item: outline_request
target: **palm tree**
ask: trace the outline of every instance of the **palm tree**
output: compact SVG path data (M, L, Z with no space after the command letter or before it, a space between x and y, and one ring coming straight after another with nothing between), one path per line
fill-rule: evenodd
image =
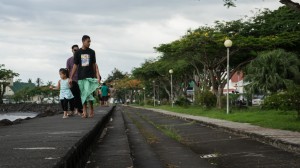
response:
M41 78L37 78L36 83L37 83L37 87L40 87L43 83Z
M274 93L281 90L285 90L290 87L294 85L296 80L299 75L299 60L294 53L287 52L282 49L278 49L276 50L263 52L259 54L259 56L249 64L246 68L246 74L245 81L251 83L245 88L253 93L258 91L266 94L269 92Z

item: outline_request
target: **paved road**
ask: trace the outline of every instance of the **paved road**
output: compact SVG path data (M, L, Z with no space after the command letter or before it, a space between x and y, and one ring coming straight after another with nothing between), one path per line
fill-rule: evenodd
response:
M256 141L244 136L239 136L226 132L222 129L212 128L195 121L182 119L172 116L154 112L149 110L132 108L133 107L120 106L116 110L112 120L108 126L106 134L98 143L98 147L94 152L90 160L94 167L111 167L118 168L131 167L142 168L153 167L158 168L162 167L171 168L188 168L211 167L246 168L265 167L300 168L300 155L295 153L284 151L269 145ZM121 163L122 158L126 158L127 162ZM131 163L128 158L132 159Z
M24 121L20 124L0 128L0 168L29 167L68 167L75 168L80 167L95 168L99 167L104 168L193 168L229 167L231 168L276 167L293 168L300 167L300 158L299 154L294 153L281 150L272 146L261 143L244 136L240 136L226 132L221 128L213 128L194 120L187 120L172 116L143 109L139 109L126 106L118 106L113 113L111 120L106 126L106 131L102 131L104 126L105 120L109 120L111 107L106 108L102 107L95 110L95 117L92 119L83 119L79 117L73 117L66 120L60 115L50 117L40 118ZM97 143L93 146L89 146L90 143L95 142L99 137ZM92 148L93 150L92 154L88 157ZM99 138L101 131L103 135Z
M225 130L225 131L234 133L239 135L243 135L267 144L270 144L278 148L289 151L293 152L300 153L300 132L291 131L267 128L262 127L249 124L250 123L241 123L223 120L219 119L215 119L206 117L189 115L188 114L178 113L168 111L159 109L152 109L146 108L151 111L158 112L167 115L175 116L181 118L196 121L215 128L219 128ZM137 108L139 107L134 107Z
M89 143L95 139L104 119L111 109L111 107L107 108L102 107L95 109L95 114L94 118L83 119L78 116L71 117L67 119L62 119L62 115L58 115L49 117L38 118L24 121L20 124L9 126L4 126L0 127L0 168L31 168L35 167L39 168L56 167L64 166L62 167L70 167L74 168L84 164L86 161L84 158ZM79 162L85 162L83 163L77 163Z

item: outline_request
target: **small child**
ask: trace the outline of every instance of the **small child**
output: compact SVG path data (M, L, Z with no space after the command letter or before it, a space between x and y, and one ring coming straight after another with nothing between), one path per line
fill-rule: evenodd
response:
M69 81L68 76L69 78L68 70L64 68L61 68L59 71L59 73L61 80L58 81L57 87L53 88L54 87L50 86L50 89L56 90L60 90L60 96L59 96L62 108L63 108L64 113L63 118L68 118L68 112L67 114L68 108L69 105L70 109L72 112L73 114L74 108L74 97L70 89Z

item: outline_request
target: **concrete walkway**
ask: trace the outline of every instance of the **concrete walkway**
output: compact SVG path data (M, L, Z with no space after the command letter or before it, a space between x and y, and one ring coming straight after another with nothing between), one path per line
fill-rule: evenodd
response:
M267 128L256 126L246 123L240 123L229 121L198 116L177 113L159 109L136 107L135 108L147 109L156 112L162 113L166 115L170 115L190 120L194 120L196 121L212 127L217 127L236 134L243 135L250 137L261 142L266 143L281 149L294 152L300 153L300 133L291 131L282 130Z
M38 118L24 121L20 124L0 127L0 167L2 168L23 167L21 168L41 167L45 168L50 167L73 167L71 168L82 167L86 163L88 156L88 152L90 145L99 135L109 117L112 107L99 107L95 109L95 114L94 118L88 118L84 119L79 116L74 116L67 119L62 119L62 115L57 115L49 117Z
M133 166L130 149L125 126L122 114L117 107L112 114L110 121L106 126L106 131L103 131L102 135L95 146L93 151L85 168L132 168Z

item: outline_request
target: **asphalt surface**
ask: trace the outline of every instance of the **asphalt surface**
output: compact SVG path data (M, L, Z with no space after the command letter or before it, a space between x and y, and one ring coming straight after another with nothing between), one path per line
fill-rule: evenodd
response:
M229 132L217 127L213 128L210 126L194 120L186 119L155 112L151 110L133 108L128 106L119 106L113 116L113 120L107 127L107 131L105 136L101 138L92 158L89 159L94 163L98 163L96 167L107 165L103 167L124 168L129 168L133 167L138 168L196 168L216 167L235 168L261 168L265 167L270 168L276 168L280 167L285 168L296 168L300 167L300 155L293 152L288 152L252 139L246 136L238 135ZM123 162L122 158L126 158L126 162ZM120 117L123 115L124 122ZM131 157L132 162L130 162L129 157ZM127 143L130 147L128 150ZM133 163L131 167L129 163Z
M117 106L114 111L112 107L105 107L95 108L95 118L82 119L78 116L71 117L67 119L62 119L62 115L27 120L17 125L0 127L0 168L20 167L24 168L31 167L68 167L75 168L79 167L94 168L189 168L208 168L212 167L245 168L279 167L290 168L296 168L300 167L300 155L295 152L288 152L275 147L255 140L247 136L232 133L220 126L212 126L214 122L233 127L235 123L228 124L226 121L210 120L211 123L203 122L193 116L178 116L178 114L165 111L155 112L151 110L135 108L127 106ZM104 127L107 122L106 128L102 131Z
M227 131L220 127L212 127L199 121L190 119L180 116L180 118L173 113L169 113L167 114L162 112L158 113L151 110L133 108L131 107L125 107L123 109L132 115L140 116L140 120L143 120L147 123L161 130L165 130L165 132L171 132L172 136L176 135L177 141L193 151L200 158L204 159L209 163L217 167L251 168L256 167L280 167L284 168L287 167L292 168L300 167L300 155L294 152L288 152L277 148L270 145L259 142L246 136L234 134ZM190 165L181 166L177 164L173 164L178 167L195 167Z
M96 126L102 123L104 118L113 107L101 107L95 109L95 114L94 118L90 118L84 119L79 116L71 117L67 119L62 119L62 115L57 115L49 117L37 118L29 120L25 120L20 124L9 126L4 126L0 127L0 168L30 168L34 167L41 168L54 167L59 165L60 163L65 165L65 167L77 167L76 165L68 166L65 160L73 156L72 152L76 152L76 148L84 142L89 142L85 140L89 137L92 130L95 130ZM76 157L79 159L83 156L85 151L82 150L77 153Z
M118 167L123 168L131 167L133 166L130 149L125 126L123 118L121 114L118 109L112 115L109 122L103 132L101 136L98 140L90 157L87 163L86 168L114 168Z
M140 133L144 138L144 142L149 143L144 145L150 145L150 151L152 151L156 154L157 158L160 162L161 167L173 168L177 167L186 168L209 168L214 167L212 164L208 163L205 159L201 159L198 154L194 152L188 147L169 136L167 136L164 132L160 131L165 129L164 128L154 124L158 120L150 120L144 115L140 111L136 111L136 109L128 108L124 107L124 116L127 116L127 123L131 123L135 125ZM139 150L139 148L135 148L135 141L131 141L132 150L133 156L137 155L140 158L145 158L141 163L137 157L133 157L137 159L134 162L138 168L151 167L151 165L152 164L147 163L147 157L142 156L144 155ZM165 121L165 125L169 122L175 123L169 120L170 121ZM129 135L133 132L129 129ZM155 167L159 168L159 166L152 166ZM167 131L167 135L168 133L173 134Z
M205 125L215 128L223 129L225 131L234 133L240 135L246 136L261 142L274 146L283 150L300 153L300 132L267 128L262 127L249 124L250 123L241 123L211 118L199 116L195 116L186 114L176 113L164 110L158 109L147 109L154 112L158 112L162 114L174 116L185 119L196 121Z

